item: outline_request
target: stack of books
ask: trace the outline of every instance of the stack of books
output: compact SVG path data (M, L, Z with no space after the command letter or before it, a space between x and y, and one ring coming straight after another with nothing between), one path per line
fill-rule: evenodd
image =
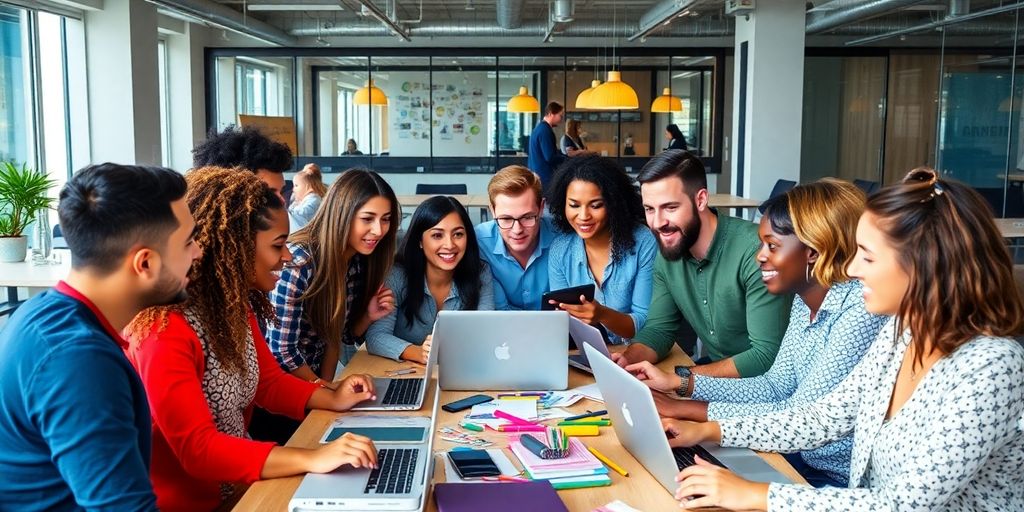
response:
M574 437L569 439L569 454L566 458L546 459L540 457L524 446L519 439L511 440L509 448L519 459L528 477L533 480L547 480L556 490L567 489L606 486L611 484L611 480L608 475L608 470L586 447L581 441ZM541 441L545 441L543 434L526 433L522 436L532 436Z

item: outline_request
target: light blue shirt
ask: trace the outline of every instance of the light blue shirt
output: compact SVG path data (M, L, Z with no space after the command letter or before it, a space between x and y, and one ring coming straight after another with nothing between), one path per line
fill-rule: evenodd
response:
M297 231L309 223L309 222L317 211L322 201L321 197L314 193L309 193L300 203L294 203L288 207L288 211L290 222L290 231L293 232Z
M638 226L633 232L635 246L617 260L611 258L603 272L603 281L595 290L595 300L605 306L630 316L633 320L637 333L642 329L646 321L652 293L653 268L657 250L657 242L647 226ZM551 290L597 283L589 267L584 242L574 233L556 236L549 251L549 284ZM625 340L609 330L609 340L614 344L623 344Z
M709 377L695 374L692 399L710 402L707 411L709 420L765 414L811 404L835 389L860 361L879 333L888 317L873 315L865 309L862 284L858 281L852 280L831 286L813 321L810 320L810 309L797 294L793 300L789 323L776 358L770 369L761 376L738 379ZM852 434L818 448L801 452L801 456L808 465L845 484L848 480L853 438Z
M481 258L489 264L493 278L494 304L496 310L540 310L542 294L549 290L548 266L549 248L555 236L553 225L549 217L540 217L539 243L528 261L525 270L509 252L500 234L500 229L494 220L479 224L475 228Z
M393 291L395 300L395 309L389 314L370 325L365 335L367 350L372 354L399 360L403 351L410 345L422 345L427 335L431 334L438 312L435 301L424 278L423 286L420 292L425 296L418 311L411 324L406 319L404 305L409 292L414 294L417 290L407 290L405 270L399 265L394 265L384 284ZM491 272L485 263L480 273L481 286L476 310L494 310L494 305ZM443 302L441 310L465 310L457 287L453 282L448 296Z

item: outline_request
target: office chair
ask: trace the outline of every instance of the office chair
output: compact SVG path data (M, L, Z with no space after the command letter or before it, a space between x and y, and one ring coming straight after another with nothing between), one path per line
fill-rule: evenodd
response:
M774 186L767 200L758 207L758 211L763 214L765 210L765 206L768 201L787 192L792 189L797 185L797 182L788 180L779 179Z

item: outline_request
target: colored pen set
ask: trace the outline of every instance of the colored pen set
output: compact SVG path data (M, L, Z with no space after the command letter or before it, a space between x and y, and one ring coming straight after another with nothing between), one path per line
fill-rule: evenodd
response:
M523 446L542 459L558 459L567 457L570 453L569 437L560 428L547 428L544 436L546 442L540 440L536 437L532 435L524 435L519 438Z

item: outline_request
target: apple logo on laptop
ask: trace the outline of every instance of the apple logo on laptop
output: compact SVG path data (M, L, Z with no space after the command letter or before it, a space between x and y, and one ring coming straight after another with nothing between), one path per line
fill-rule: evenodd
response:
M627 404L623 403L621 408L621 412L625 421L631 429L633 426L633 421L630 413L628 409Z
M510 359L510 353L509 348L506 342L499 346L494 348L494 356L499 360L506 360Z

